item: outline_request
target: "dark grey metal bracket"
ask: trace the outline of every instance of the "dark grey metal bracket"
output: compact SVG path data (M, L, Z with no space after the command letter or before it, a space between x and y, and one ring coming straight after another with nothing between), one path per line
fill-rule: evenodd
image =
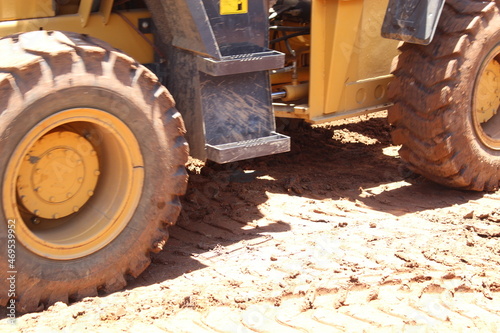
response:
M441 14L446 0L390 0L388 6L382 28L382 37L399 40L411 43L427 45L431 42L435 33L439 19Z
M244 12L226 15L222 8L220 0L145 0L152 13L155 26L163 38L159 46L167 56L166 62L168 69L165 84L176 100L176 107L184 117L191 156L202 160L210 159L220 163L224 163L241 159L289 151L290 147L289 138L275 134L275 124L272 106L269 70L283 67L285 57L282 53L268 49L268 9L266 0L248 0L248 8ZM259 142L252 145L248 142Z

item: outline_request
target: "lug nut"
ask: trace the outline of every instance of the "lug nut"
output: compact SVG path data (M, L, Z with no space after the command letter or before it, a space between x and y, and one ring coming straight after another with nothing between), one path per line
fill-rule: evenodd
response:
M40 224L41 222L40 218L36 217L33 217L31 220L32 223L36 225ZM37 212L36 210L35 212Z

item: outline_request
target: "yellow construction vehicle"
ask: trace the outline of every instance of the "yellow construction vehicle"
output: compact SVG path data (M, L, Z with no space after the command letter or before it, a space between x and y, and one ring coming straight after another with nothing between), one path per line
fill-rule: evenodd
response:
M498 123L500 68L500 18L498 2L465 0L268 0L0 0L0 207L0 305L22 312L40 310L58 301L66 302L120 289L126 285L125 275L136 277L150 264L149 253L162 250L168 235L167 227L175 223L181 208L178 198L186 191L188 146L192 157L223 163L289 151L290 139L276 132L274 117L295 118L318 123L389 109L394 141L402 145L401 154L412 169L440 183L464 189L496 190L500 177L500 137Z

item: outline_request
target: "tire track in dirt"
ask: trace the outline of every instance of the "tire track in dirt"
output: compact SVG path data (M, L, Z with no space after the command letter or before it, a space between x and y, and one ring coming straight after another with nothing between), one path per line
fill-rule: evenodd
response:
M382 114L375 114L366 123L350 122L314 128L302 127L292 133L294 145L292 153L222 166L209 164L202 169L192 161L190 187L183 201L184 209L177 225L170 230L170 239L164 251L154 255L151 267L124 291L92 298L67 306L60 303L41 313L29 314L19 318L19 328L30 333L37 327L47 327L47 331L67 327L71 330L141 332L292 332L385 331L390 328L397 331L470 329L496 332L500 323L499 278L500 247L496 233L500 193L482 194L446 189L407 172L389 142L388 129ZM0 331L6 327L2 319Z

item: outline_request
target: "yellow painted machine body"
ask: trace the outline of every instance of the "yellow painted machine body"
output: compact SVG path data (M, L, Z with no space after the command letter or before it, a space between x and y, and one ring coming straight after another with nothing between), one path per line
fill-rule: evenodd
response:
M380 31L388 1L384 0L312 0L311 36L294 38L294 43L302 43L302 47L296 47L302 50L310 46L307 52L308 60L298 59L299 76L304 77L304 72L308 72L309 94L300 100L274 103L275 114L280 117L300 118L312 123L318 123L360 115L388 108L387 87L392 78L390 70L392 60L397 53L397 41L381 38ZM275 78L275 90L286 90L291 88L284 86L283 79ZM291 81L287 84L293 86L304 81L299 77L299 82ZM282 45L279 50L286 52L286 48Z
M0 37L18 33L39 30L69 31L86 34L102 40L123 51L141 63L152 63L154 59L154 49L152 45L153 37L151 33L142 33L138 31L138 25L139 19L151 18L150 14L147 8L113 12L114 0L102 0L98 1L90 0L24 0L20 1L0 0Z
M367 113L387 108L388 102L386 94L388 84L392 77L389 72L392 60L397 52L397 41L381 38L380 31L388 0L312 0L312 13L310 23L311 35L295 37L289 41L296 53L299 77L294 79L290 73L273 75L272 79L274 91L285 90L289 97L274 103L274 114L279 117L300 118L312 123L319 123ZM0 36L36 30L56 30L83 33L102 40L125 52L140 63L154 63L153 34L139 31L139 19L151 18L148 8L113 11L115 0L26 0L20 1L0 0ZM274 47L287 54L287 49L281 42Z

